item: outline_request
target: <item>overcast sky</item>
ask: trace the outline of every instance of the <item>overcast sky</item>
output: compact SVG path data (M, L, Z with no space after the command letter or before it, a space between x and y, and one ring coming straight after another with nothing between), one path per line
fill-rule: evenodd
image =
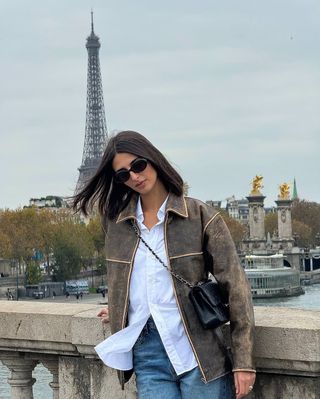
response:
M85 43L90 31L90 10L93 5L95 30L101 41L100 57L108 131L131 129L145 134L171 161L190 185L190 195L205 200L222 200L234 194L238 198L248 195L252 178L258 173L264 176L264 192L268 206L276 199L279 185L296 177L299 197L320 202L320 106L320 0L219 1L215 0L107 0L86 1L82 0L0 0L1 73L0 106L0 208L26 206L31 197L72 194L78 177L77 168L81 165L85 128L87 55Z

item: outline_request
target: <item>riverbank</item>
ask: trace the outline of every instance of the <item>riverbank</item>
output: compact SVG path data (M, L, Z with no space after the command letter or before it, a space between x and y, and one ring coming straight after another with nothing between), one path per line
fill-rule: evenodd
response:
M254 299L253 302L255 306L265 306L284 307L302 309L316 310L320 310L320 284L316 284L308 286L304 286L305 294L299 296L291 297L276 298L260 299Z
M37 299L29 297L24 297L19 299L22 301L29 301L43 303L41 302L58 303L79 303L103 305L107 304L108 299L107 298L107 294L105 298L103 298L101 294L87 294L83 296L82 300L81 298L77 299L75 295L71 295L67 298L64 296L56 296L55 298L49 297L41 299ZM7 300L7 298L3 297L0 300L8 301Z

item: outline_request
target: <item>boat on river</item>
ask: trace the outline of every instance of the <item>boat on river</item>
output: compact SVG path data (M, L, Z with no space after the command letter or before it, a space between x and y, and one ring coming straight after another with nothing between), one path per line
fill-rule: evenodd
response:
M283 254L276 254L272 255L249 255L245 256L245 263L244 265L246 274L251 285L252 298L262 298L283 297L300 295L304 293L303 289L300 282L300 273L299 271L285 265Z

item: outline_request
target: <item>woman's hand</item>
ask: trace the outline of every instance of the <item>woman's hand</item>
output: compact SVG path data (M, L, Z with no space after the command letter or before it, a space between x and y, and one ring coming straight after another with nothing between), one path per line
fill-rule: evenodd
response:
M254 372L246 371L235 371L234 374L234 380L236 391L236 399L240 399L245 397L246 395L252 391L254 384L256 375Z
M109 321L109 313L108 308L103 308L98 314L97 316L102 318L102 323L108 323Z

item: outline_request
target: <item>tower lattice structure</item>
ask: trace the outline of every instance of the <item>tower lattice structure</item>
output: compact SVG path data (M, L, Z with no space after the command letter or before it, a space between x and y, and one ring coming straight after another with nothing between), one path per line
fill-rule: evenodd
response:
M87 89L86 117L85 136L82 163L79 169L79 176L76 191L78 191L94 174L101 160L106 144L108 136L107 129L103 96L102 80L100 67L99 50L101 46L99 37L94 34L93 13L91 11L91 33L86 42L86 46L88 54Z

